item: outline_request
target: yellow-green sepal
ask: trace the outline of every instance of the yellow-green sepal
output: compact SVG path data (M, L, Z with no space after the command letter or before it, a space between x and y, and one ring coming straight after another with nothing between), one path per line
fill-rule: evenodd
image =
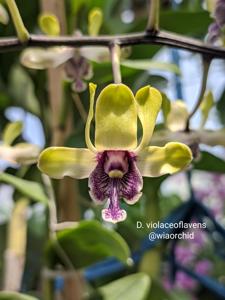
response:
M34 47L26 49L22 52L20 57L20 61L22 65L28 68L35 69L41 69L39 70L50 68L55 68L66 62L68 60L74 56L74 49L68 47L60 46L58 47L51 47L46 49L38 47Z
M98 150L105 150L122 149L124 150L135 149L137 145L137 107L134 96L132 92L126 85L122 84L110 84L102 90L97 100L96 107L95 122L96 120L95 139L95 145Z
M95 155L90 150L82 148L53 147L49 147L43 151L40 155L39 159L38 164L39 169L44 173L53 178L60 179L66 176L72 177L77 179L88 178L91 172L92 172L96 165Z
M166 174L172 174L180 171L188 167L192 160L192 153L189 147L182 143L173 142L169 142L163 147L151 146L146 148L140 152L138 158L137 165L142 175L148 177L157 177Z

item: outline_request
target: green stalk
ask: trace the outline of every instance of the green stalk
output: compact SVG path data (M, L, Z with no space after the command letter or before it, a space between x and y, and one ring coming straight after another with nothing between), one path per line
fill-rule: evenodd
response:
M25 42L29 40L29 34L26 28L25 27L19 11L15 1L13 0L6 0L6 3L8 7L14 24L17 34L18 38L21 42Z
M208 77L209 69L211 62L212 58L208 56L204 56L203 54L202 58L203 64L202 76L202 80L199 95L196 103L192 111L191 111L187 120L186 130L184 131L189 132L189 126L190 120L195 114L199 108L203 100L207 85L207 81Z
M122 82L120 67L120 46L118 44L114 43L112 43L110 47L110 51L112 64L112 69L113 73L114 83L118 84Z
M158 192L159 192L160 185L163 179L162 178L158 178L152 179L146 178L144 181L145 191L144 191L147 197L147 202L145 212L145 221L149 223L150 222L158 222L160 219L160 212ZM139 271L143 272L149 275L150 277L151 278L156 279L160 276L161 262L162 251L163 249L161 245L160 245L150 250L145 253L140 263L139 267ZM149 229L149 233L154 230L155 229Z
M160 4L159 0L151 0L150 2L149 9L149 13L148 22L146 30L149 32L155 32L159 30L159 18Z

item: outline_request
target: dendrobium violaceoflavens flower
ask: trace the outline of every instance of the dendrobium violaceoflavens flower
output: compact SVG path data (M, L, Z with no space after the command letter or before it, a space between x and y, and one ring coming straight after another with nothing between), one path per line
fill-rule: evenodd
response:
M115 223L126 219L126 211L120 208L120 200L123 199L129 204L133 204L138 201L142 193L143 181L142 176L153 177L157 177L166 174L171 174L179 171L187 167L190 163L192 159L192 154L189 148L185 144L173 142L168 143L163 147L149 146L158 113L160 109L162 100L160 92L154 88L147 86L140 89L134 96L131 90L124 84L110 84L102 90L96 102L96 108L94 113L94 102L96 86L92 82L89 86L90 92L90 107L85 130L85 136L87 149L78 148L56 147L51 147L44 150L41 154L39 160L39 167L41 171L49 175L50 177L59 179L68 176L79 179L85 178L89 178L90 197L98 204L103 204L107 201L107 208L102 210L102 216L104 220ZM90 138L90 126L95 115L95 144L93 144ZM142 126L142 137L138 145L137 136L138 117Z

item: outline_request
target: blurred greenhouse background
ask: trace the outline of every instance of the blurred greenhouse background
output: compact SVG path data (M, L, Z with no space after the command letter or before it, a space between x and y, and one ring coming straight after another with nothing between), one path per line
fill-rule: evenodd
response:
M225 299L225 48L225 0L151 0L160 3L160 29L200 40L207 46L224 50L220 58L214 58L210 64L206 88L200 103L189 122L188 118L196 105L202 86L204 56L188 50L149 43L139 44L121 48L119 53L122 82L135 93L142 87L149 85L162 92L162 108L159 113L150 145L161 146L168 142L182 142L189 146L193 154L193 159L190 165L176 174L145 178L140 200L132 206L121 200L121 207L128 213L125 221L110 223L102 218L102 209L105 205L95 205L89 194L88 179L79 180L68 177L59 180L50 178L41 172L37 165L39 154L48 146L62 146L76 148L85 148L85 126L89 109L89 82L97 84L97 95L108 85L116 80L112 70L113 58L107 47L85 46L73 49L67 46L43 47L37 43L35 47L27 47L26 41L17 48L2 49L1 38L16 37L16 31L10 13L11 0L0 0L0 209L0 299L27 300L77 300L81 299L132 300L206 300ZM146 30L150 0L35 0L31 1L15 0L28 33L49 39L66 35L77 37L129 34ZM195 233L193 239L149 238L150 231L159 234ZM219 37L210 39L210 27L213 22L223 22ZM171 227L163 230L158 224L181 224L192 224L188 229ZM144 224L157 222L158 228L138 227L138 223ZM198 228L194 224L206 224L206 228ZM141 139L141 129L138 123L138 138ZM91 128L91 139L95 130ZM218 19L218 6L221 13Z

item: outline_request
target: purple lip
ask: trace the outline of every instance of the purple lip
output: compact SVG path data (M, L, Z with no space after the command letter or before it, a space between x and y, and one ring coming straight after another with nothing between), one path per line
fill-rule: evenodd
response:
M90 175L89 180L90 195L94 201L100 204L107 200L109 201L109 206L101 212L104 220L115 223L126 219L126 212L120 208L120 199L122 198L129 204L133 204L138 201L141 195L141 191L143 184L142 177L136 165L136 158L133 153L126 151L119 151L116 150L112 151L106 151L99 153L97 159L98 163L95 169Z

